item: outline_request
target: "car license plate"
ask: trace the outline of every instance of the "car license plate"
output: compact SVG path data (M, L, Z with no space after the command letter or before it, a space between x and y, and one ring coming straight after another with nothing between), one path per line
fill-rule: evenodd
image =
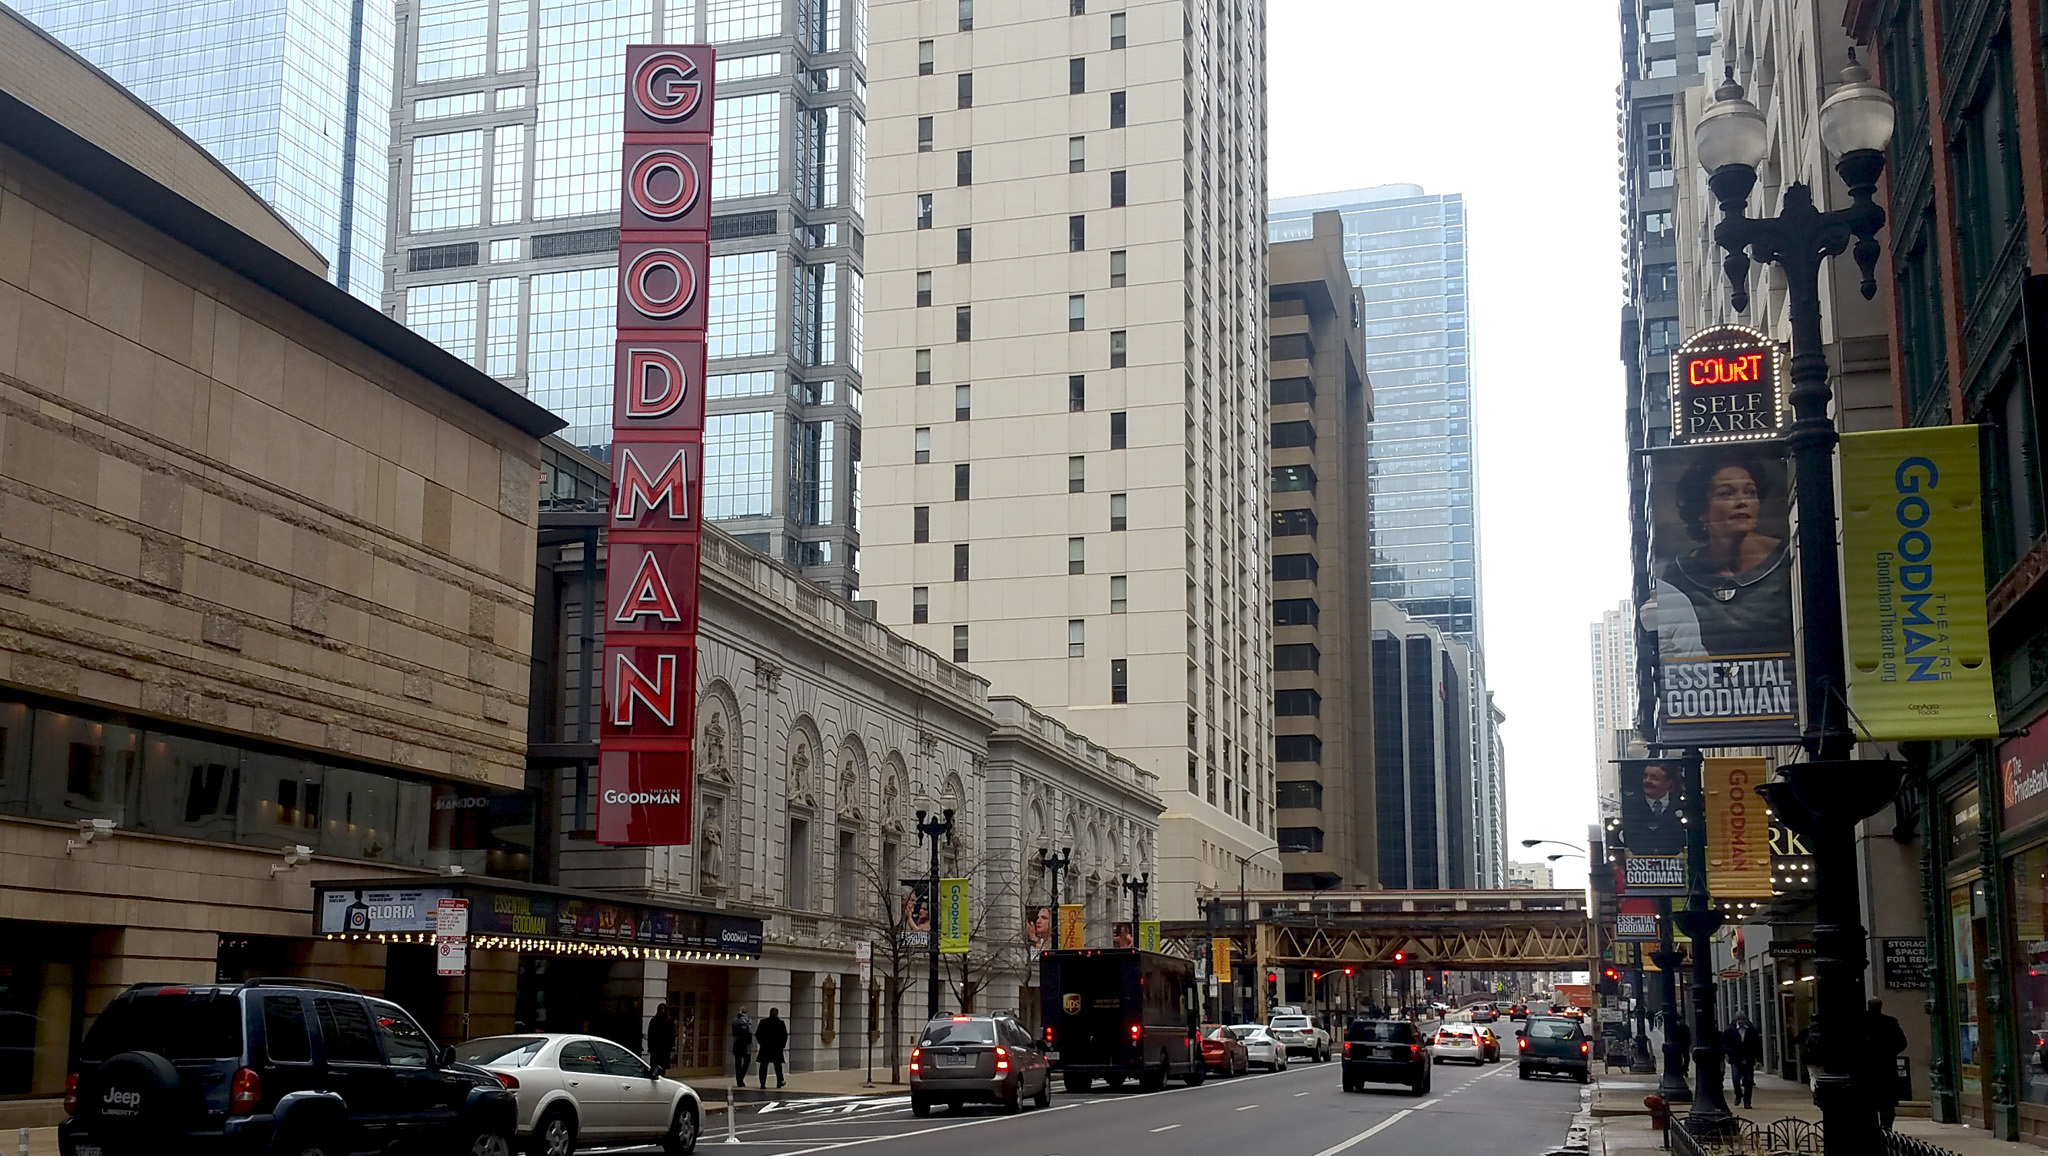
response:
M965 1055L941 1055L936 1058L938 1067L954 1068L972 1066L972 1057Z
M90 1144L79 1144L74 1147L75 1156L103 1156L101 1146Z
M1060 1053L1056 1051L1047 1052L1047 1059L1049 1063L1058 1063L1060 1059Z
M1391 1058L1393 1054L1393 1049L1389 1047L1374 1047L1373 1052L1374 1058Z

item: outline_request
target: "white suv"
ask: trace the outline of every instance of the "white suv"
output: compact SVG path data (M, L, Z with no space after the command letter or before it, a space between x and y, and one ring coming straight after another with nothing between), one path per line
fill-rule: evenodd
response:
M1284 1046L1288 1054L1305 1053L1315 1062L1326 1062L1332 1057L1331 1035L1309 1015L1274 1015L1267 1029L1276 1042Z

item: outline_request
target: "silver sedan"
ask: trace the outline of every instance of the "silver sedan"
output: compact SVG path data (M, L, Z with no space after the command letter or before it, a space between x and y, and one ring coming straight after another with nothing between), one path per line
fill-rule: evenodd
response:
M1276 1071L1286 1070L1288 1066L1288 1048L1274 1038L1265 1025L1253 1023L1227 1026L1222 1030L1244 1043L1247 1053L1247 1064L1260 1065Z
M659 1076L640 1058L615 1042L587 1035L534 1033L478 1038L455 1048L458 1060L483 1068L514 1092L518 1103L518 1139L535 1156L570 1156L580 1144L603 1148L660 1142L670 1156L688 1156L695 1148L703 1115L697 1092L684 1083Z

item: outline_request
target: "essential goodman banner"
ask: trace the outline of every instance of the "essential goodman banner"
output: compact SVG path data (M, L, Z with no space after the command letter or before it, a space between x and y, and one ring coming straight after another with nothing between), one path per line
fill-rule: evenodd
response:
M1741 757L1709 758L1702 760L1706 818L1708 892L1715 898L1769 898L1772 894L1771 855L1766 807L1754 788L1768 778L1768 764L1764 758Z
M1840 439L1843 504L1843 578L1850 702L1860 734L1878 740L1994 738L1998 733L1986 620L1977 426L1963 425L1852 433Z
M1667 745L1777 744L1799 738L1798 693L1794 664L1793 593L1788 488L1782 444L1773 442L1671 446L1652 453L1649 506L1659 665L1657 741Z
M1621 841L1627 852L1621 877L1621 893L1630 896L1674 896L1686 894L1686 790L1695 777L1690 758L1670 757L1657 759L1617 759L1622 824Z
M969 880L965 878L941 878L939 896L940 953L945 954L967 954L970 946Z

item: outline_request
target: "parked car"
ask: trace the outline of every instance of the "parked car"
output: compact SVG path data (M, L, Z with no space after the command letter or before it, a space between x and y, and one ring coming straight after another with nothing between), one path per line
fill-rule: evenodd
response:
M534 1156L570 1156L579 1146L606 1147L659 1143L673 1156L685 1156L694 1150L703 1118L699 1095L684 1083L658 1075L636 1055L612 1041L586 1035L537 1033L477 1038L455 1048L456 1059L483 1068L514 1094L518 1103L517 1136Z
M1342 1055L1342 1087L1345 1092L1362 1091L1365 1083L1404 1083L1416 1095L1427 1093L1431 1085L1432 1054L1427 1040L1413 1023L1405 1020L1361 1020L1353 1021L1347 1026Z
M958 1015L930 1020L909 1060L912 1115L928 1116L934 1103L945 1103L956 1109L970 1103L994 1103L1010 1114L1020 1112L1027 1096L1038 1109L1050 1106L1050 1068L1046 1052L1030 1034L1008 1016Z
M176 1152L183 1156L237 1156L289 1152L293 1156L337 1156L408 1148L483 1156L510 1156L517 1111L514 1095L491 1074L456 1059L452 1049L437 1046L405 1009L343 985L296 979L263 979L224 985L136 984L114 997L77 1048L77 1068L66 1077L65 1119L58 1128L58 1147L63 1156L119 1156Z
M1248 1063L1264 1066L1270 1071L1284 1071L1289 1067L1287 1048L1273 1037L1265 1025L1252 1023L1227 1026L1224 1031L1242 1042L1246 1050Z
M1441 1063L1451 1060L1458 1060L1480 1065L1484 1063L1484 1046L1474 1026L1466 1023L1447 1023L1440 1026L1430 1039L1430 1049L1432 1053L1432 1063Z
M1249 1069L1248 1050L1242 1040L1232 1035L1221 1024L1202 1024L1200 1028L1204 1063L1210 1071L1229 1076L1241 1075Z
M1315 1062L1325 1062L1331 1058L1332 1044L1329 1032L1317 1023L1310 1015L1276 1015L1269 1020L1269 1033L1285 1046L1290 1054L1305 1053Z
M1589 1082L1591 1044L1578 1020L1562 1016L1533 1016L1518 1033L1519 1078L1526 1080L1539 1073L1570 1075L1582 1084Z

